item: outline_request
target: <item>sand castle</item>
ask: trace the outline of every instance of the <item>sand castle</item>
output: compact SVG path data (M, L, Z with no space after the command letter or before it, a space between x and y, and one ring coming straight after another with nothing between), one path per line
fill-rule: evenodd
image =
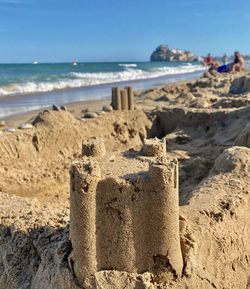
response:
M114 110L134 110L135 108L134 93L132 87L126 87L123 89L117 88L119 87L114 87L112 90L112 106Z
M178 164L176 159L169 159L166 154L165 143L155 139L146 141L141 152L126 152L122 155L118 155L115 159L105 159L103 142L96 141L91 145L83 143L83 156L81 160L74 162L71 169L70 223L70 235L73 248L72 261L74 272L80 284L84 284L99 271L108 270L125 271L131 273L138 273L149 272L162 275L167 274L176 277L182 274L183 266L182 254L180 245L179 226L178 179ZM116 170L111 167L116 165Z

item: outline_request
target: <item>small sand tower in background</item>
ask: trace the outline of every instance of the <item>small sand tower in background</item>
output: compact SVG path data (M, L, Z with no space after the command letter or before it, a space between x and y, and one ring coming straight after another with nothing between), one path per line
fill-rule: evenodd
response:
M132 87L126 87L123 89L118 88L120 87L115 87L113 88L112 89L112 106L114 110L133 110L135 109L135 105L134 94Z
M178 174L178 164L176 159L169 159L166 154L166 144L156 139L146 141L141 152L125 152L116 156L112 161L105 154L105 149L102 141L95 141L91 144L83 144L83 158L73 163L71 169L70 220L70 235L73 248L71 257L74 273L81 285L91 289L90 280L94 279L97 272L108 270L113 270L134 273L150 272L158 275L172 278L181 275L183 268L183 261L180 243L179 228Z

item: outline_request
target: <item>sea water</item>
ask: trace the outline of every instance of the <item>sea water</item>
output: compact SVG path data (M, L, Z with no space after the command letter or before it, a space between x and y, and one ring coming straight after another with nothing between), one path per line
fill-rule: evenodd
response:
M199 63L161 62L112 62L110 63L78 63L76 66L69 63L15 64L0 64L0 118L9 115L37 109L49 106L54 103L59 104L64 104L71 102L86 100L104 99L110 97L112 86L119 86L130 85L137 89L142 89L171 82L193 78L200 74L204 71L204 67Z

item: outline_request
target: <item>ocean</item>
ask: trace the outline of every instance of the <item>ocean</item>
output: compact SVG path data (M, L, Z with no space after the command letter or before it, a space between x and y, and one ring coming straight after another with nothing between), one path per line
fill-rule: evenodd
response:
M200 63L160 62L112 62L108 63L79 63L75 66L69 63L15 64L0 64L0 118L10 115L29 111L47 107L55 103L59 105L77 101L103 99L110 97L112 86L119 86L130 85L137 89L145 89L151 87L181 80L191 79L197 77L204 71L204 67Z

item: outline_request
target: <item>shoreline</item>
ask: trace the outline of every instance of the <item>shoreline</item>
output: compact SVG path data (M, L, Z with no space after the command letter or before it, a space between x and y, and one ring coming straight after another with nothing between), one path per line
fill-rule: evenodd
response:
M12 115L17 115L47 108L55 104L60 105L68 105L76 102L98 100L108 100L111 96L111 89L115 86L132 86L136 90L142 90L154 88L170 84L194 80L201 76L202 72L193 72L195 73L190 73L167 75L163 77L128 81L124 81L87 87L83 87L71 88L40 93L15 95L0 97L0 120L3 120Z
M111 94L105 98L101 99L87 100L75 101L69 102L64 104L70 112L74 114L74 116L79 117L82 115L84 110L88 109L88 111L95 112L101 111L103 106L111 104ZM0 117L0 120L4 120L9 127L16 127L22 123L26 123L30 122L41 112L45 109L51 108L51 105L46 107L42 107L37 109L20 113L9 115L5 117ZM144 91L156 89L160 89L165 86L172 85L181 85L193 82L200 78L196 76L196 78L184 80L180 80L163 84L150 87L145 89L135 90L136 93L143 93Z
M79 117L83 114L82 110L83 111L87 109L94 112L97 111L101 111L102 107L106 105L110 104L111 100L109 99L101 99L99 100L85 100L77 102L72 102L67 104L66 106L69 112L70 112L75 115L73 116ZM18 114L11 115L3 118L1 119L4 120L8 126L13 127L18 126L18 124L31 122L36 116L46 108L41 108L39 109L30 111Z
M200 75L205 72L205 68L204 70L192 72L185 73L167 74L163 76L158 76L154 77L128 80L119 81L103 83L90 85L76 87L56 88L52 90L44 91L39 91L27 93L9 94L0 96L0 100L6 100L10 98L16 99L24 97L30 97L39 96L43 94L47 94L61 92L70 92L75 90L92 89L106 87L110 87L110 85L115 86L116 84L125 85L128 83L134 84L141 83L145 83L145 86L148 82L155 81L166 81L169 77L169 81L176 76L178 76L176 82L178 82L178 78L179 76L182 80L186 75L187 77L187 80L191 78L189 76L196 75Z
M110 89L110 93L108 96L98 99L90 99L75 101L70 101L65 103L59 104L61 105L65 105L69 111L75 115L73 116L80 117L83 115L83 111L87 109L91 112L98 112L102 111L102 106L111 104L111 87ZM54 103L50 105L32 110L22 112L0 117L0 121L1 120L5 121L7 126L11 127L15 127L23 123L27 123L32 121L39 113L45 109L49 109L54 104L58 105L58 103ZM193 78L182 80L170 81L156 85L151 86L141 89L133 89L137 95L147 91L154 90L159 90L166 86L174 85L179 86L184 85L188 83L193 83L199 79L202 75ZM238 75L249 73L250 69L246 69L243 73L239 73ZM144 102L143 98L139 99L139 103ZM72 90L81 90L80 88L76 88ZM0 99L0 105L1 103L1 97Z

